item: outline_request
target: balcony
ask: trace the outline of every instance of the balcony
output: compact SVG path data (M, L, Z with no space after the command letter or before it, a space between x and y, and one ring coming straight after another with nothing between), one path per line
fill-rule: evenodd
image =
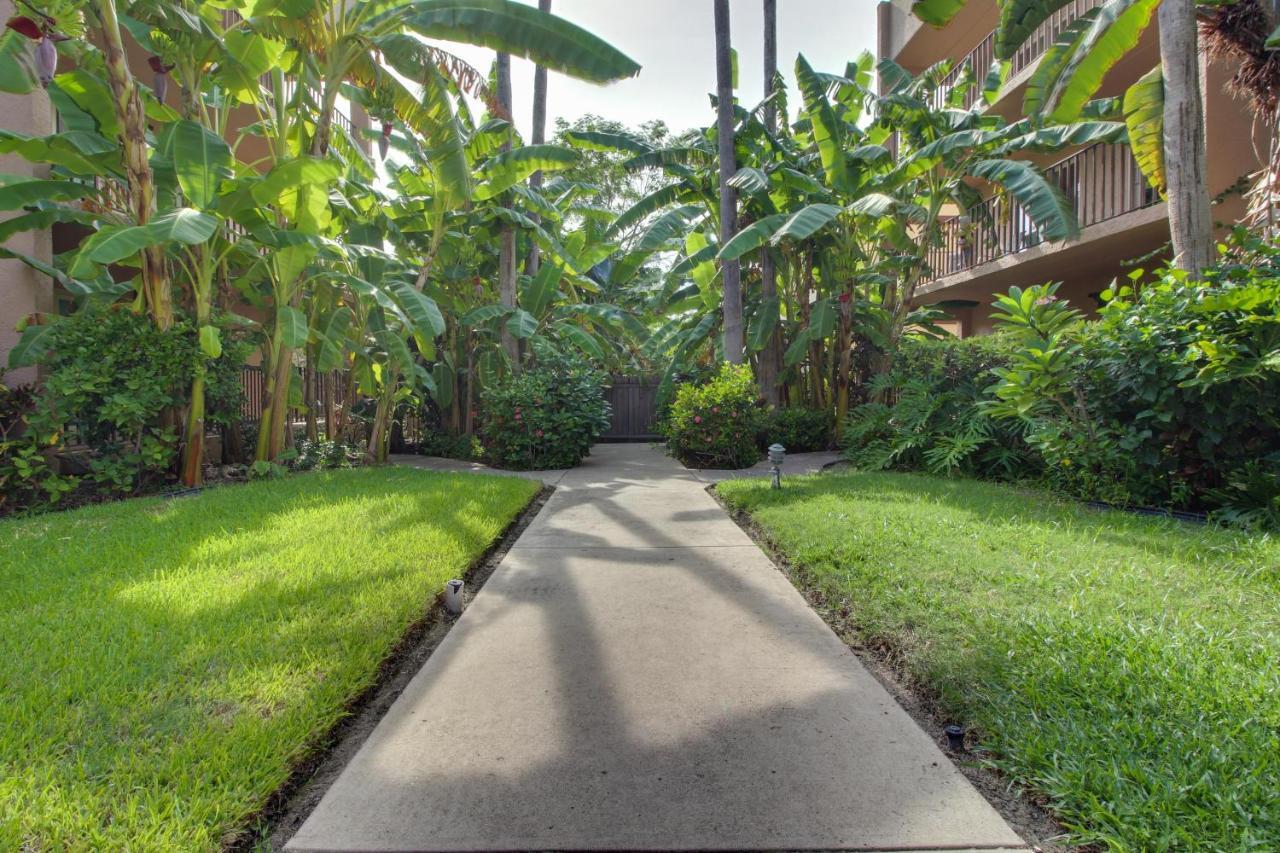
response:
M1069 25L1089 11L1101 5L1105 0L1073 0L1053 14L1037 28L1018 50L1011 59L1008 80L1014 80L1023 72L1032 67ZM945 106L950 91L967 71L981 84L995 59L994 49L995 31L992 31L971 51L954 65L935 94L933 106L939 110ZM969 89L962 102L962 107L967 110L971 108L981 95L981 85Z
M1045 177L1064 193L1075 209L1080 227L1084 229L1154 205L1160 200L1158 193L1148 186L1127 145L1099 143L1076 153L1045 169ZM964 213L941 223L941 243L930 249L927 258L928 273L921 282L935 281L1043 244L1044 238L1020 205L1002 194L973 206Z

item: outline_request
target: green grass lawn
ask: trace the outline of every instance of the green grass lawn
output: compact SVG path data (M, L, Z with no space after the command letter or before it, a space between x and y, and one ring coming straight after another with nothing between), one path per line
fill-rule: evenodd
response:
M848 613L865 643L888 645L913 677L959 719L977 728L1000 769L1046 795L1054 811L1079 840L1115 849L1278 850L1280 838L1280 541L1088 508L998 485L897 474L851 474L787 479L784 491L771 493L765 480L732 480L716 487L730 505L747 511L797 567L803 580Z
M294 476L284 480L215 489L193 498L135 500L0 524L0 849L213 850L232 837L288 776L291 768L343 714L344 703L372 683L379 664L449 578L463 573L538 491L538 484L517 478L438 474L408 469L371 469Z

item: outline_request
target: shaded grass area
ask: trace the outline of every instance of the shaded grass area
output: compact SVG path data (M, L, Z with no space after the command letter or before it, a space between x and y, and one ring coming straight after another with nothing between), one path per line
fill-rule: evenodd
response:
M1000 485L902 474L855 474L789 478L782 492L770 491L766 480L734 480L716 487L730 506L746 511L793 563L804 582L848 613L865 644L885 647L908 676L936 697L945 711L977 728L997 767L1041 793L1077 841L1117 849L1280 850L1280 541L1083 507Z
M440 474L408 469L367 469L295 476L284 480L223 488L181 500L141 499L0 524L0 849L214 850L236 834L323 734L344 714L344 705L373 682L379 664L450 578L465 572L538 491L539 484L517 478Z

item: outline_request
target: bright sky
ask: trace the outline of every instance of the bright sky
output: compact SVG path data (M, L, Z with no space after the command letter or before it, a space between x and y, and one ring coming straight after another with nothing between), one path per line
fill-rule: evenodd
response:
M552 132L557 115L571 121L589 112L634 126L652 118L664 119L674 133L715 121L708 96L715 89L713 10L711 0L553 0L552 13L570 20L607 40L643 66L639 77L602 87L551 74L548 92L548 133ZM846 62L875 45L876 0L778 0L778 61L780 69L791 79L796 54L802 52L817 71L843 71ZM762 3L758 0L731 0L731 31L739 62L739 100L749 107L759 102L763 91ZM513 61L514 109L521 132L528 140L531 118L533 65L519 59ZM493 52L466 46L448 46L486 73L492 61ZM521 0L535 6L536 0Z

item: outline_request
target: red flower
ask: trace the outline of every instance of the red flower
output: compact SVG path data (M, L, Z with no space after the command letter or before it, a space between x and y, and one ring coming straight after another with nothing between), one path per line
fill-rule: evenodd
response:
M843 303L849 303L852 295L846 292L839 295L839 301Z
M32 40L40 40L44 37L44 33L41 27L37 22L30 18L25 16L16 16L9 19L6 23L6 27Z
M699 424L703 421L702 420L701 416L694 416L693 420L695 424Z
M514 418L517 422L518 421L522 420L522 416L520 412L518 411L514 414Z
M539 438L542 438L544 435L544 431L540 429L539 429L535 431L535 435Z
M173 69L174 65L164 63L161 57L154 55L148 57L147 62L152 71L157 74L163 74L167 73Z

